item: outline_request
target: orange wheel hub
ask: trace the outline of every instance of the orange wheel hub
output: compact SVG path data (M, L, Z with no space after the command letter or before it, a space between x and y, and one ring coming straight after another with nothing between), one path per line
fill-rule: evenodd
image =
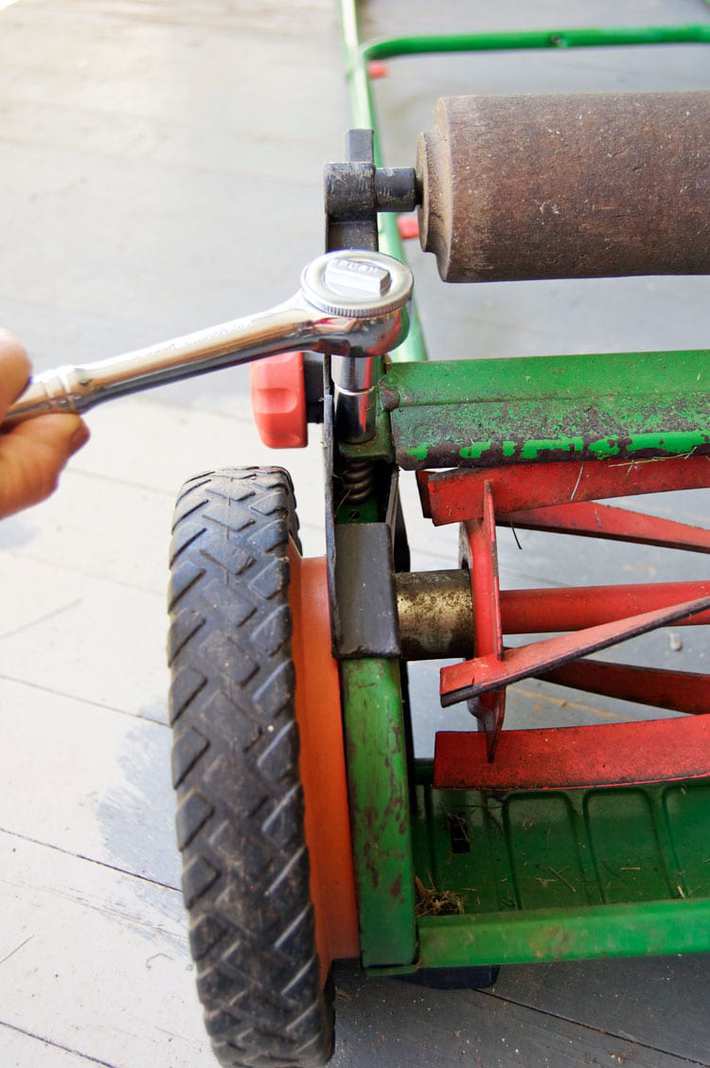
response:
M351 838L338 665L331 655L331 635L325 558L303 559L292 542L289 551L291 568L290 599L292 618L292 652L296 673L296 712L300 737L300 768L305 800L305 831L310 861L310 886L316 921L316 940L324 982L333 960L359 956L359 937Z

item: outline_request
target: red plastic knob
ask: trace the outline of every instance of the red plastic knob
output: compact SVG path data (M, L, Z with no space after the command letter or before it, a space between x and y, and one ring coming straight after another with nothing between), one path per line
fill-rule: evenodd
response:
M274 356L251 363L251 397L253 414L260 437L264 444L272 448L303 448L308 444L307 409L303 353L299 351Z

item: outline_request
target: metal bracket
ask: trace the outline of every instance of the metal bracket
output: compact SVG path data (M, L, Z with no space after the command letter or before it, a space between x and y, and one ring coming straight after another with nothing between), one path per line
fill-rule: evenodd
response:
M410 212L417 206L417 184L415 168L377 168L374 161L374 137L372 129L352 129L347 133L346 144L347 162L327 164L324 171L324 187L326 222L326 251L356 248L378 250L377 212Z
M331 607L333 654L340 659L372 657L381 658L399 658L400 647L394 583L395 558L398 570L408 567L406 536L398 495L396 471L389 470L389 486L373 471L373 476L387 495L386 513L379 521L336 523L333 481L337 459L335 451L332 384L326 380L324 440L326 452L326 539ZM377 214L384 211L405 212L416 207L416 178L414 169L389 169L376 167L374 160L373 130L357 129L348 131L346 146L347 162L326 165L324 177L327 251L358 249L378 251Z
M386 523L344 523L335 526L336 561L335 584L337 601L340 607L336 655L341 658L355 658L370 657L395 658L400 656L394 581L393 546L391 532Z

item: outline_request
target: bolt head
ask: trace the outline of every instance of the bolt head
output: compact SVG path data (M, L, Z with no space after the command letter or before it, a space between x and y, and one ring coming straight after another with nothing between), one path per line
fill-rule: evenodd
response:
M327 287L336 293L344 295L380 297L387 293L391 285L391 276L389 270L385 267L370 261L339 257L329 261L325 270L324 280Z
M380 318L405 307L411 296L413 277L407 265L393 257L374 251L351 249L327 253L314 260L304 268L301 278L301 293L307 302L325 314L353 318Z

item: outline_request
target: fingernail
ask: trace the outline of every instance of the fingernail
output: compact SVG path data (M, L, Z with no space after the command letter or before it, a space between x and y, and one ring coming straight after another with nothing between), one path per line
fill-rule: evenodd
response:
M74 432L71 436L69 446L71 456L87 443L90 437L90 432L87 426L83 422Z

